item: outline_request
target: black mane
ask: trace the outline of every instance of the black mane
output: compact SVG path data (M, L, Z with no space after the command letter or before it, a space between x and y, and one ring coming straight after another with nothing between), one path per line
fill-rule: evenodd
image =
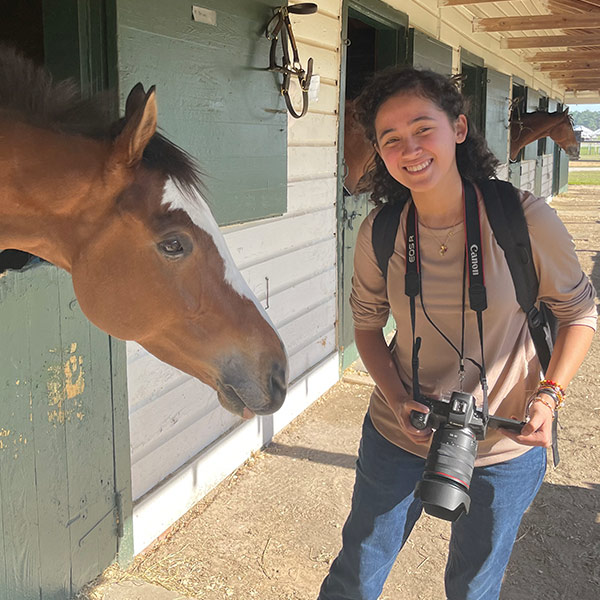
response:
M0 109L17 112L24 121L34 126L72 135L81 135L98 139L114 139L123 127L124 119L114 123L109 112L111 103L109 93L102 93L90 99L82 97L78 84L73 80L54 82L52 76L44 69L6 45L0 45ZM173 179L177 186L186 193L202 192L203 188L197 163L192 156L157 132L144 150L143 164L151 169L160 170Z

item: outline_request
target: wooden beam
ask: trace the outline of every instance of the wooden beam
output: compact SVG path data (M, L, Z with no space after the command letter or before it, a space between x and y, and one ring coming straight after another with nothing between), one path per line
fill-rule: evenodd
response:
M557 71L564 72L569 72L573 70L592 70L600 71L600 57L595 62L581 61L557 62L542 63L534 67L535 71L546 72L553 72Z
M561 80L569 79L572 80L579 77L586 79L589 79L590 77L595 78L598 71L592 71L588 69L571 69L573 70L561 71L552 71L546 74L552 79ZM597 76L600 78L600 75Z
M585 35L571 36L567 35L549 36L533 36L506 38L501 39L500 44L501 48L515 49L522 48L559 47L566 47L570 48L577 47L588 47L600 46L600 35Z
M600 13L574 14L557 14L508 17L474 18L472 32L502 32L553 29L593 29L600 28Z
M524 62L541 63L549 63L550 61L591 60L600 59L600 48L594 48L596 49L573 51L574 50L556 51L538 52L531 56L523 57Z

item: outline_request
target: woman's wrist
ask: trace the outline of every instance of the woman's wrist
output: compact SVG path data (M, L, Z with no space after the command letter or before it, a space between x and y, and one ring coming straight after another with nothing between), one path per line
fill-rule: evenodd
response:
M532 397L527 406L526 414L529 416L531 408L534 403L540 403L547 407L551 412L553 416L556 412L556 407L557 405L555 400L544 392L540 392L542 393L537 393Z

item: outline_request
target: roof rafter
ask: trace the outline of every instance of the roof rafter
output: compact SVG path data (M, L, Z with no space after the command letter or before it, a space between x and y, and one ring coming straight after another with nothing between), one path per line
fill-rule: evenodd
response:
M509 49L528 48L555 47L565 47L569 48L578 47L589 47L600 46L600 35L581 35L573 36L567 35L559 36L528 36L522 37L504 38L500 40L500 47Z
M566 61L589 60L593 60L600 59L600 48L594 48L596 49L582 50L549 51L543 52L538 52L530 56L523 57L524 62L545 63L553 61Z
M545 72L569 72L575 70L585 70L588 72L592 70L600 71L600 55L595 62L584 61L554 62L542 63L535 67L534 67L536 71Z
M501 32L549 29L593 29L600 28L600 12L596 13L578 14L566 14L568 13L528 16L526 15L514 17L488 17L484 18L474 17L472 28L473 32Z

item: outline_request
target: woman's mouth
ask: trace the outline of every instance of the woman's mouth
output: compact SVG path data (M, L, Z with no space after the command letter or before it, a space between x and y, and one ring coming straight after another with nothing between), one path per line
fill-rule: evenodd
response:
M416 165L408 166L404 167L404 169L408 171L410 173L418 173L423 171L428 167L429 167L433 160L434 159L429 159L425 161Z

